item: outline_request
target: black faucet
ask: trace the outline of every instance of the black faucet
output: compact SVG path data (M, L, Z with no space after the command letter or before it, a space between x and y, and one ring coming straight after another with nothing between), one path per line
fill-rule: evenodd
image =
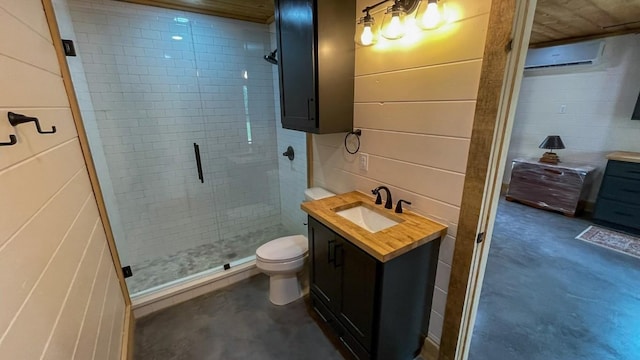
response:
M402 199L397 202L397 203L395 211L397 213L403 213L402 203L404 202L405 203L409 205L413 204L412 203L408 201Z
M380 186L372 190L372 194L377 195L375 204L380 204L382 203L381 198L379 191L381 190L385 190L386 192L386 201L384 207L387 209L393 209L391 193L389 189L385 186Z

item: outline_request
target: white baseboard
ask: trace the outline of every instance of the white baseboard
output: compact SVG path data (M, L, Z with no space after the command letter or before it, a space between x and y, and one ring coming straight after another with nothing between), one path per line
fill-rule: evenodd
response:
M252 260L225 271L215 273L167 287L149 294L136 297L132 299L132 307L134 315L136 319L146 316L152 313L205 294L225 287L251 277L260 273L260 270L256 268L255 260Z

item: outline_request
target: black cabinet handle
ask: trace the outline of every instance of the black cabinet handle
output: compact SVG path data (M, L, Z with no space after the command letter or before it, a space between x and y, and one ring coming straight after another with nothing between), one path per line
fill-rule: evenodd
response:
M344 261L343 262L344 256L344 252L343 245L334 245L334 266L335 268L340 267L343 265ZM340 256L337 256L339 252Z
M328 263L334 263L334 267L335 265L335 246L336 240L329 240L328 243Z
M314 99L312 98L308 98L307 101L307 109L308 113L307 116L308 120L314 120L315 118L314 113L315 115L315 105L313 105Z
M626 213L618 211L614 211L615 214L622 216L629 217L633 217L633 214Z
M622 192L632 193L635 194L639 192L637 190L627 189L621 189Z
M194 147L196 162L198 174L198 177L202 184L203 183L204 183L202 167L199 145L196 143L194 143Z
M563 172L555 169L552 169L544 168L543 171L554 174L559 175L563 175Z

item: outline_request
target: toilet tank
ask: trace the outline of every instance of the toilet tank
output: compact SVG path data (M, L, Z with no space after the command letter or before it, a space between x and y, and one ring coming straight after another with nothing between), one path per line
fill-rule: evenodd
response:
M312 201L321 199L333 196L335 196L335 194L325 189L318 187L312 187L314 188L309 188L305 190L305 201Z

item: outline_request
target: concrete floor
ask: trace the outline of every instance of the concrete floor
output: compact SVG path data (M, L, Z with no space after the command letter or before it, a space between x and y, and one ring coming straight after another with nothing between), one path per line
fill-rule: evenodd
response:
M575 239L591 222L504 201L500 205L488 261L471 347L470 360L635 360L640 358L640 260ZM268 278L262 274L227 288L156 313L137 321L135 352L136 359L152 360L185 359L311 359L344 359L309 315L304 301L300 300L285 307L274 306L268 300Z
M472 342L470 360L550 360L554 359L581 360L640 360L640 260L575 239L591 223L582 219L576 219L514 203L502 201L499 209L488 260Z
M193 360L276 359L281 360L316 359L321 360L344 359L309 315L303 299L282 307L272 305L268 299L268 277L261 274L216 292L189 301L147 316L137 321L135 339L135 358L144 360L195 359Z

